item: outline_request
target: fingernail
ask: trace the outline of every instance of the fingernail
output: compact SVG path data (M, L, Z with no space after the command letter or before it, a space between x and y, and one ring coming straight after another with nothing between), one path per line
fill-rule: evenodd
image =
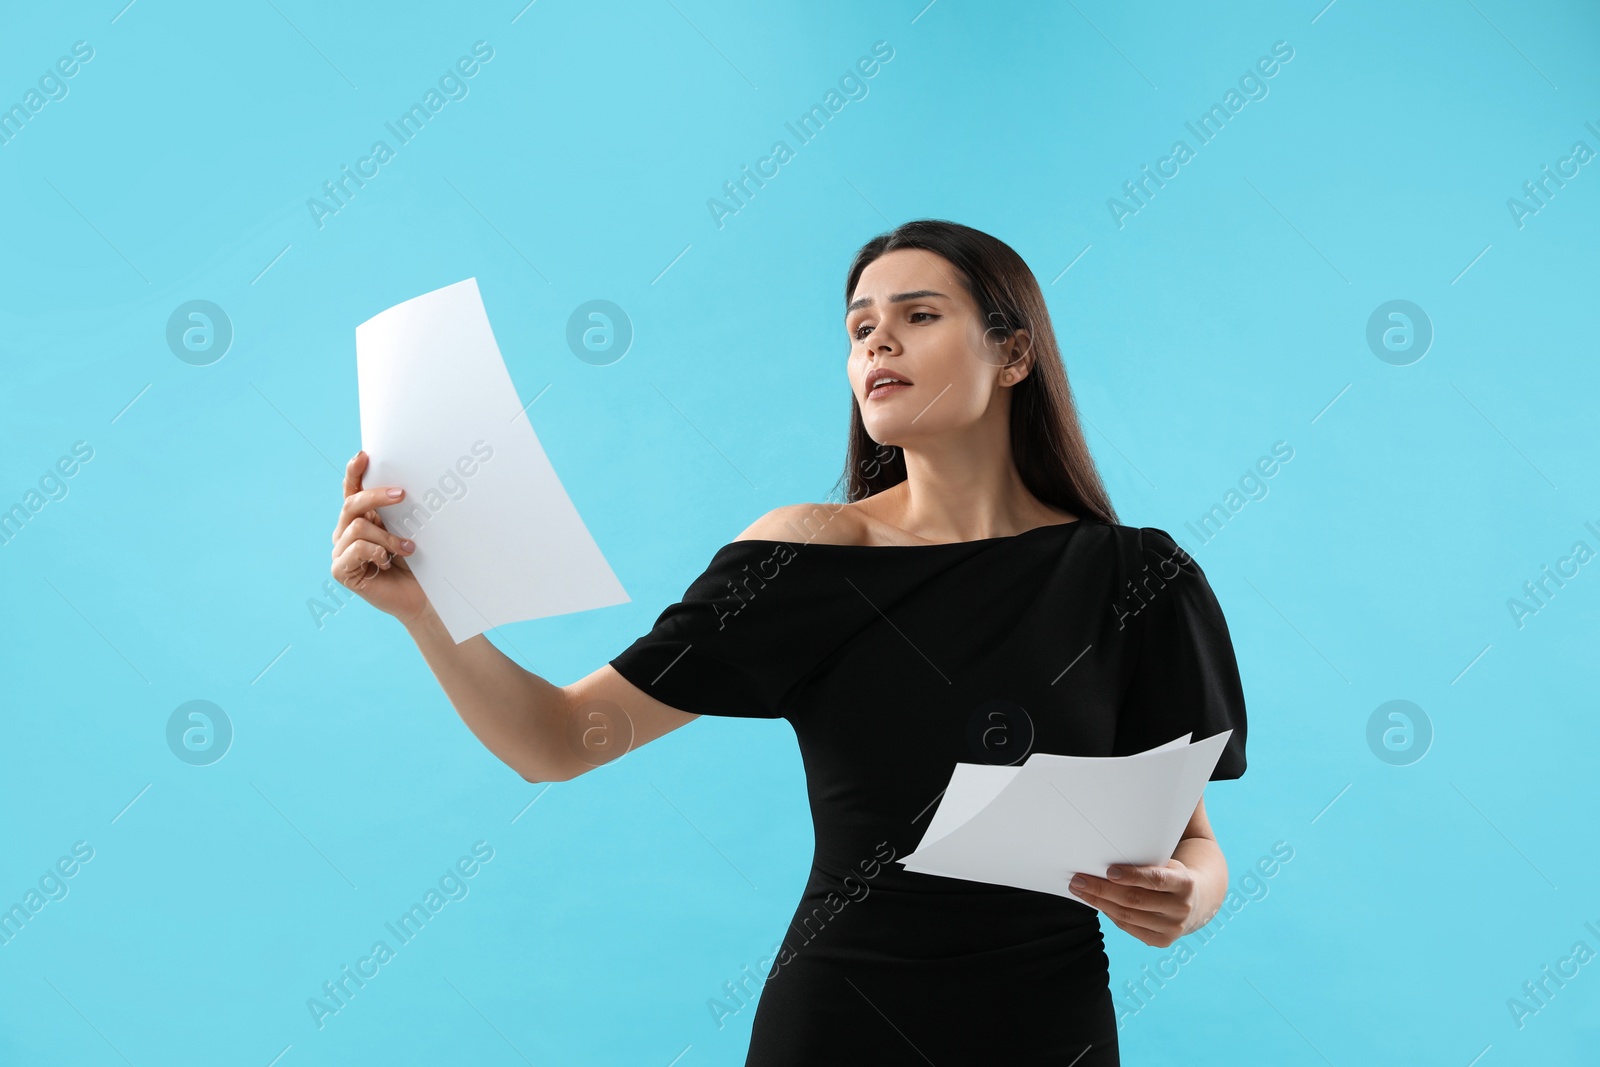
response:
M1069 884L1072 890L1080 892L1087 888L1087 884L1086 880L1080 877L1074 877Z
M387 494L391 499L397 499L403 495L403 490L398 488L390 488Z
M1123 873L1121 869L1116 867L1110 867L1107 872L1107 877L1114 879L1120 879Z
M409 553L413 551L415 547L414 542L408 539L400 541L401 548L406 552Z

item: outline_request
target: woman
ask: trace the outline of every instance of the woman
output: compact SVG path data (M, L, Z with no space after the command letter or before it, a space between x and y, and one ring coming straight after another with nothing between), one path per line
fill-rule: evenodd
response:
M403 498L401 489L360 487L366 456L350 461L333 553L333 575L406 625L461 717L486 746L530 781L563 781L705 714L788 718L803 756L816 838L811 875L759 996L748 1065L848 1063L1118 1064L1117 1024L1098 914L1147 944L1164 947L1212 918L1226 894L1227 868L1200 801L1171 860L1073 880L1082 899L910 871L892 861L915 850L956 762L1018 763L1032 751L1085 755L1130 755L1190 732L1195 740L1234 730L1211 778L1237 778L1245 770L1245 702L1225 621L1201 570L1163 530L1119 525L1080 430L1042 293L1024 261L1004 242L960 224L922 219L874 238L856 254L845 287L851 417L845 503L778 507L722 548L651 630L587 677L562 688L522 669L480 635L456 646L432 611L404 560L414 547L383 529L374 508Z

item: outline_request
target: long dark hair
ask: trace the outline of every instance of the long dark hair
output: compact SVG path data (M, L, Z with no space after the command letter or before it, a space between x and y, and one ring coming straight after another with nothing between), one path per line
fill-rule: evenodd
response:
M1084 438L1042 291L1030 268L1011 246L986 233L948 220L913 220L872 238L856 253L847 277L843 299L848 306L863 269L883 254L900 249L923 249L940 255L956 267L983 320L1004 339L1020 328L1028 330L1034 362L1029 374L1011 388L1010 439L1013 458L1024 485L1040 501L1081 516L1117 524L1118 520ZM903 450L877 444L866 432L858 403L852 390L846 466L834 488L847 487L847 502L860 501L907 479Z

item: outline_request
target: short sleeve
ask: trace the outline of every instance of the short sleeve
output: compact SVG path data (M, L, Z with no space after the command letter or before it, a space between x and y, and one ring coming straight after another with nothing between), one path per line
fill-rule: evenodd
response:
M700 715L769 718L783 717L782 701L797 675L796 644L785 630L798 624L793 612L786 609L784 583L763 579L763 572L775 576L784 552L794 553L786 543L748 540L731 542L716 553L705 571L691 582L680 599L664 608L650 629L608 662L628 681L652 697L683 712Z
M1164 531L1153 527L1138 529L1138 554L1133 557L1127 595L1137 608L1130 622L1138 646L1130 682L1119 710L1114 755L1141 752L1191 732L1191 743L1232 729L1210 779L1237 779L1246 771L1246 715L1242 686L1231 638L1220 606L1199 564Z

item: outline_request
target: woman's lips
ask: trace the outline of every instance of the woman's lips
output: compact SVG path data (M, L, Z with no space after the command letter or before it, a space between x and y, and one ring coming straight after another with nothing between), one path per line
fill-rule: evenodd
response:
M897 381L875 386L868 394L868 399L878 399L906 389L911 388L911 383Z

